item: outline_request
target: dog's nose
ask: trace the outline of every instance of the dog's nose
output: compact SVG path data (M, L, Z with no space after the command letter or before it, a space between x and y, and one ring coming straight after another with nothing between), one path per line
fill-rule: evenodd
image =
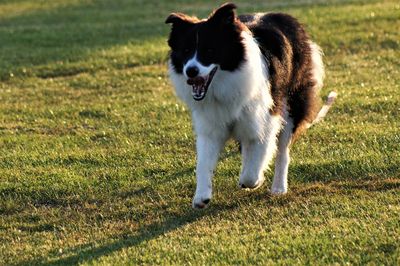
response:
M186 74L189 78L193 78L197 76L199 73L199 68L195 66L191 66L186 69Z

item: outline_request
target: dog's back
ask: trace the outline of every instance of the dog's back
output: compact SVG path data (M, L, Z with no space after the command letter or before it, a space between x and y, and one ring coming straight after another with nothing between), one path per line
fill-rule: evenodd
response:
M282 115L286 110L293 120L294 132L296 136L309 124L314 120L320 107L320 100L317 93L322 86L324 71L320 50L318 46L312 42L301 24L294 18L289 15L280 13L268 13L266 14L243 15L238 17L249 29L258 43L267 63L269 74L269 79L274 105L271 111L274 114L278 114Z

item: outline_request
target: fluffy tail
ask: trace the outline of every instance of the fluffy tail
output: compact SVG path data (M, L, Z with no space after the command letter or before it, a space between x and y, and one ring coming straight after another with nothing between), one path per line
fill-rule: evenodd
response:
M337 96L337 93L333 91L332 90L329 94L326 102L321 109L312 123L308 124L307 128L308 128L321 121L326 115L330 108L333 104Z

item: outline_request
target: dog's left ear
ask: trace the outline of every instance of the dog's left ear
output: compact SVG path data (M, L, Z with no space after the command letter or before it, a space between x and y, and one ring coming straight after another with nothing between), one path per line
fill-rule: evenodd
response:
M212 21L223 24L224 25L232 25L236 18L236 14L235 10L237 7L235 4L231 3L226 3L214 11L212 15L210 16L209 20Z
M167 24L174 24L172 25L186 23L192 22L189 20L191 20L190 17L182 13L171 13L167 18L165 22Z

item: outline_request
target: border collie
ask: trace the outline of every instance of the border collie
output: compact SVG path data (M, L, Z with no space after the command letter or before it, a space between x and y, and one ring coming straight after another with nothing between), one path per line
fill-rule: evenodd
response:
M169 73L177 95L191 110L196 137L197 157L196 177L197 183L193 204L193 208L205 208L212 198L212 178L219 154L228 138L232 137L241 143L242 165L239 183L240 188L253 189L258 188L264 181L264 172L276 154L274 178L271 189L271 194L282 194L287 192L288 182L289 148L299 134L316 122L323 118L336 97L334 91L328 96L328 100L319 113L320 101L318 93L323 84L324 70L320 48L309 37L302 25L294 18L286 14L278 13L255 14L236 16L236 4L228 3L218 8L206 19L200 19L180 13L171 13L165 21L173 25L168 42L170 48Z

